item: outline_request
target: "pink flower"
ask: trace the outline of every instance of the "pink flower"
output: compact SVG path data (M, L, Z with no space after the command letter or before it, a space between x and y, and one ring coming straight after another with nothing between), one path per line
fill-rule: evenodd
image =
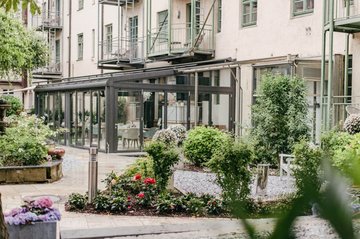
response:
M146 195L142 192L136 195L138 196L136 197L140 198L144 198L145 196Z
M34 202L34 206L42 208L51 208L53 204L52 200L48 197L43 197L39 199L38 199Z
M141 180L141 176L142 178L141 174L138 173L134 175L136 176L133 177L134 182L135 181Z
M153 178L146 178L144 181L145 184L155 184L156 182L157 181Z

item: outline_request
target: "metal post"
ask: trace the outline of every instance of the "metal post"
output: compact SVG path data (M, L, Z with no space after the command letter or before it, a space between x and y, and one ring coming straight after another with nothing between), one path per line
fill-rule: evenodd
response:
M194 111L195 115L194 119L195 119L194 125L195 127L197 126L198 118L198 72L195 72L195 88L194 93L195 91L194 99L195 103L194 108L195 106Z
M88 177L88 202L91 203L92 203L96 195L97 191L98 171L98 162L97 158L98 154L98 148L96 147L90 147L89 152L89 158Z
M329 51L328 72L328 82L327 103L327 107L326 114L327 120L326 129L330 129L331 127L332 121L330 117L331 110L332 96L332 91L333 71L333 40L334 34L333 36L334 30L334 0L330 0L329 13Z

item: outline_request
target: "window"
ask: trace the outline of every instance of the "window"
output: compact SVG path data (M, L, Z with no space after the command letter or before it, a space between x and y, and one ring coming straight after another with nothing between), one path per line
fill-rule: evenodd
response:
M243 0L242 5L242 15L243 17L242 22L242 26L244 26L255 25L257 21L257 0Z
M80 10L84 8L84 0L78 0L78 10Z
M106 42L106 49L105 47L106 53L111 54L112 50L113 40L113 29L112 24L109 24L105 26Z
M168 10L166 10L164 11L158 12L158 29L159 33L158 38L160 43L163 43L168 41Z
M293 0L293 15L295 16L310 13L312 13L314 8L314 0Z
M78 37L78 60L82 60L83 58L83 44L84 46L83 39L84 41L83 37L83 33L81 33L77 35Z
M138 17L136 16L133 17L129 18L130 34L129 38L130 36L131 50L131 56L134 58L138 57L137 56L137 50L138 32Z
M217 31L218 33L221 32L222 18L222 0L218 0L218 9L217 24Z
M92 58L96 57L95 56L95 29L92 29Z
M55 43L55 62L57 66L60 64L60 53L61 55L60 51L61 53L60 48L60 40L56 40Z

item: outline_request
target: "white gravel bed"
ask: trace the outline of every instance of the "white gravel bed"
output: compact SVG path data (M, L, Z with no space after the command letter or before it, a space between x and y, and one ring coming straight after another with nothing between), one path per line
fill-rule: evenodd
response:
M218 196L221 194L221 188L217 185L216 180L216 175L213 173L208 173L188 171L177 170L174 174L174 185L177 189L183 193L194 193L197 195L208 194ZM295 190L295 180L291 177L283 177L281 180L279 176L269 176L268 181L266 195L261 197L267 199L277 198L294 192ZM255 179L254 177L251 187L251 193L252 197L259 197L256 193Z

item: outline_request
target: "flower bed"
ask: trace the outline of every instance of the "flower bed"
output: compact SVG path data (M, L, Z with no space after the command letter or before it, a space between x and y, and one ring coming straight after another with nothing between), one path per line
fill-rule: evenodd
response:
M53 160L55 161L50 161L38 166L14 166L0 167L0 183L33 183L52 182L56 181L62 178L63 175L62 170L62 160Z

